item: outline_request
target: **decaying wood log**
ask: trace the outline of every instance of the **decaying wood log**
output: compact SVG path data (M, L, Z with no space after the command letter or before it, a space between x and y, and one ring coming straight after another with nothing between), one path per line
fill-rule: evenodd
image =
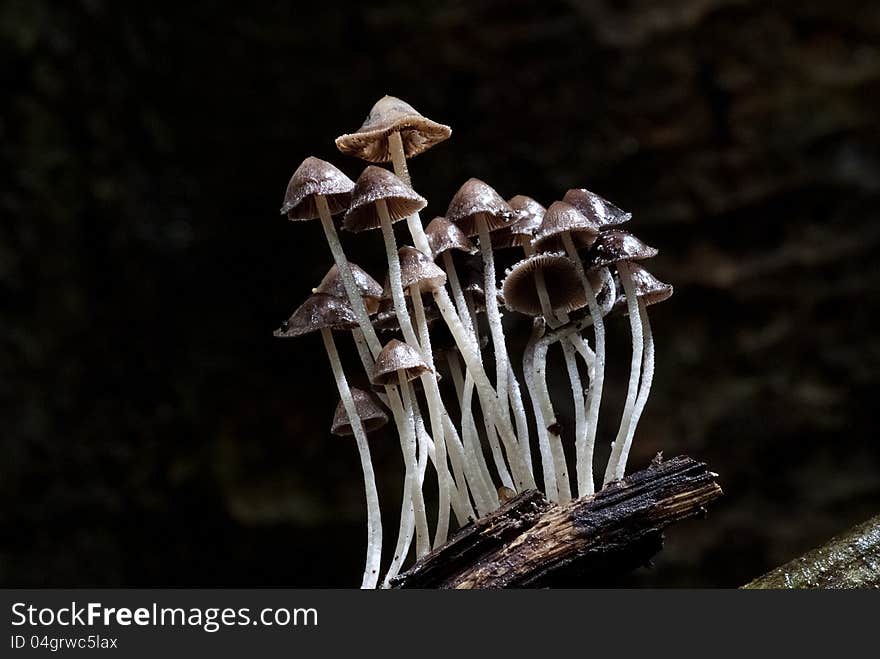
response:
M880 515L869 520L832 539L827 543L775 569L743 587L748 589L855 588L880 588Z
M447 544L426 556L391 582L395 588L487 588L581 586L607 581L609 575L620 575L647 563L662 547L664 527L680 520L706 514L706 505L723 494L714 474L705 465L685 456L663 461L659 455L649 468L633 474L593 495L562 505L550 504L539 491L532 490L523 492L500 507L497 511L462 528Z

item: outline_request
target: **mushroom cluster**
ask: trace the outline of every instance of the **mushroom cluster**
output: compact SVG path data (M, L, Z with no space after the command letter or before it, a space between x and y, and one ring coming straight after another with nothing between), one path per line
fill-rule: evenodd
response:
M621 228L632 215L587 189L573 189L546 208L529 196L517 195L507 201L485 182L474 178L465 182L449 203L446 214L423 226L420 214L428 202L412 188L407 161L450 137L451 128L428 119L402 100L387 95L376 103L361 128L336 139L337 149L369 163L355 182L330 163L308 156L290 178L281 212L293 221L320 220L334 262L325 277L275 334L279 338L321 333L340 398L331 425L332 434L355 437L364 476L367 512L367 548L362 588L385 586L400 572L413 547L416 559L447 542L454 521L458 527L490 513L515 493L540 486L550 501L559 503L595 493L593 458L606 363L605 317L616 312L628 314L632 344L629 385L625 405L602 482L604 486L623 477L636 429L650 391L654 370L654 344L646 307L671 297L672 287L656 279L640 263L658 252ZM397 428L403 464L403 494L396 545L388 567L382 572L383 525L367 436L390 422ZM385 286L347 259L338 228L352 233L379 229L388 265ZM569 437L557 421L547 382L547 353L557 343L563 356L574 402L575 428ZM512 361L503 324L505 310L531 318L532 330L520 362ZM353 376L342 365L334 334L350 334L362 366ZM429 521L424 488L429 465L437 476L437 508ZM496 251L523 250L500 283L496 271ZM394 224L405 221L411 245L398 245ZM528 401L524 400L515 364L520 365ZM363 389L349 386L349 377L367 382ZM592 342L583 334L592 326Z

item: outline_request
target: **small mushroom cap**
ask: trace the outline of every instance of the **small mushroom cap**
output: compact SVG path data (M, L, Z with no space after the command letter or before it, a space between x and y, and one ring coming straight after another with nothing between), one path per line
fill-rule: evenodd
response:
M376 314L383 291L381 285L365 271L354 263L349 262L349 266L356 285L364 301L365 308L370 315ZM323 293L347 300L347 294L338 267L334 264L327 273L316 288L312 289L312 293Z
M416 349L411 346L396 339L391 339L377 356L371 379L374 384L381 385L391 385L400 384L399 371L403 371L407 381L412 380L431 370Z
M447 278L446 273L432 261L430 257L412 246L402 246L398 252L400 263L402 285L407 293L413 286L421 293L433 291L445 286Z
M379 309L375 317L372 322L373 326L377 331L386 332L400 332L400 327L391 297L389 288L380 303ZM426 320L429 328L435 325L437 321L442 317L436 305L430 297L423 297L423 304L425 311ZM413 316L414 312L413 306L409 296L406 299L407 308L411 317Z
M389 170L375 166L368 166L360 175L352 191L350 207L345 215L343 227L349 231L356 232L379 228L382 222L375 204L384 199L392 222L397 222L420 210L428 203L408 185Z
M508 225L514 221L514 212L507 203L491 186L476 178L471 178L461 186L452 199L447 210L446 219L454 224L468 237L478 235L477 220L482 217L486 220L489 230L493 231Z
M535 232L533 242L536 249L547 251L565 251L561 235L567 232L571 237L572 241L577 249L588 247L594 243L599 231L598 225L571 205L565 202L557 201L552 204L545 214L540 226Z
M381 163L391 161L391 156L388 139L391 133L396 131L400 133L406 158L412 158L450 137L451 128L428 119L415 110L412 106L398 98L386 95L375 104L361 127L355 133L339 136L334 143L341 152L370 162Z
M546 210L543 206L532 198L524 195L517 195L508 200L508 204L514 212L514 222L494 232L492 236L492 245L496 248L522 247L530 243L534 233L541 223Z
M351 330L358 326L357 319L347 300L322 293L317 293L312 295L298 308L292 314L284 327L275 331L274 336L281 338L293 338L314 332L326 328L337 330Z
M288 219L296 221L311 220L320 217L315 200L316 195L325 196L331 215L346 211L355 183L332 164L314 157L307 157L295 171L287 187L281 213L287 215Z
M442 254L453 249L474 255L478 249L457 226L443 217L437 216L426 226L425 231L430 246L435 259Z
M555 310L569 312L582 307L586 304L586 296L574 263L562 253L543 253L534 255L515 264L508 272L503 285L504 298L508 309L532 316L540 316L543 312L537 290L535 275L540 270L543 274L551 307Z
M637 298L647 306L659 303L668 299L672 296L674 291L673 286L661 281L640 265L633 263L630 267ZM615 310L625 310L627 306L626 296L623 287L618 288L619 293L614 305Z
M613 229L600 233L590 250L585 263L589 270L613 264L622 261L635 261L648 259L657 255L658 249L649 246L633 235L625 231Z
M622 224L631 220L632 214L623 210L600 196L586 189L569 189L562 199L576 208L601 228Z
M369 434L388 424L388 417L371 394L358 388L351 387L351 392L356 411L366 433ZM354 434L347 412L341 400L336 407L331 427L331 433L338 436L350 436Z

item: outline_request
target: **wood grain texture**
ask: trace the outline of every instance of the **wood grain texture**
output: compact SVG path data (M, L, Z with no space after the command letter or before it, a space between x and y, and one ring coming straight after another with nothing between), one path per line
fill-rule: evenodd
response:
M395 588L449 588L468 589L589 585L612 575L625 573L648 562L662 547L664 528L683 519L706 514L706 506L723 494L714 474L703 464L685 456L664 461L658 456L649 468L633 474L590 497L584 497L562 505L550 504L539 491L529 490L510 500L495 512L464 527L444 546L425 557L392 582Z

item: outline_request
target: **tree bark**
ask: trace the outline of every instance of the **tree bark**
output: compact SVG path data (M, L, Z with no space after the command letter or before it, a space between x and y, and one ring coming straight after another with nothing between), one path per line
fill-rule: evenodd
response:
M685 456L665 461L658 455L649 468L631 475L591 496L578 499L563 505L550 504L537 490L526 491L502 505L498 510L462 528L447 544L423 558L392 582L395 588L456 588L465 589L566 586L585 586L608 581L609 576L622 575L648 562L662 547L664 529L672 523L691 517L705 515L707 505L723 494L714 474L705 465Z
M880 588L880 515L867 521L832 539L827 543L775 569L743 587L747 589L790 589L813 588L831 589L842 588Z

